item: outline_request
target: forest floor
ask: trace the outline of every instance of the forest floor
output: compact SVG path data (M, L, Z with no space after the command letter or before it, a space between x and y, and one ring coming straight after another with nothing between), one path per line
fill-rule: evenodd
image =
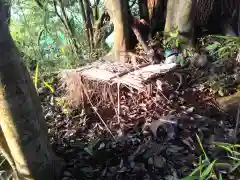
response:
M239 152L235 149L236 162L228 159L229 153L233 156L226 144L216 144L216 142L238 144L239 140L238 125L239 118L238 103L240 99L239 86L240 74L239 67L233 58L216 63L211 62L203 68L186 66L157 77L151 81L151 94L142 92L132 91L124 87L120 88L120 104L113 106L110 102L99 105L87 104L84 109L69 111L64 108L61 102L63 94L62 90L56 90L53 94L46 87L40 88L39 93L42 103L43 109L49 128L49 133L54 151L65 160L66 166L62 175L63 179L109 179L176 180L187 176L196 168L204 164L202 170L205 175L204 180L209 174L213 179L220 173L223 179L240 179L239 171L230 172L232 167L239 161ZM176 76L176 72L182 76L181 80ZM119 105L121 109L121 113L116 113ZM55 89L59 89L57 83Z

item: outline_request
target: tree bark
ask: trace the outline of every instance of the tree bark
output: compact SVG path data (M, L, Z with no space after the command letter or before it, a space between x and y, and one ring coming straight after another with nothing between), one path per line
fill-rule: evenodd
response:
M84 0L85 7L86 13L86 26L90 37L89 41L91 51L93 48L93 20L92 22L93 17L93 13L91 7L90 7L91 5L89 1L90 0Z
M106 7L112 21L114 25L114 42L113 47L111 53L117 61L123 62L124 60L123 55L129 50L130 44L130 30L129 17L128 0L108 0L106 3Z
M164 31L165 20L166 6L167 0L148 0L148 10L149 16L150 32L150 38L151 38L157 33L155 32L160 32Z
M149 18L148 6L148 2L147 1L149 0L139 0L138 3L139 7L139 11L140 19L144 19L147 23L150 23Z
M55 179L59 172L62 160L57 159L49 145L47 134L47 129L38 97L35 88L28 72L20 57L20 55L13 41L9 31L10 8L8 3L1 1L0 4L0 52L1 57L0 66L0 110L1 118L0 116L1 137L0 146L7 156L7 159L15 171L18 179L32 179L37 180L48 179L50 180Z
M194 42L193 36L194 34L194 25L195 17L194 10L196 6L196 0L168 0L167 6L167 10L165 27L164 31L167 32L171 31L173 29L177 28L177 29L182 37L186 40L186 44L193 46Z
M99 6L100 0L94 0L94 6L92 12L93 10L93 24L97 23L95 22L98 21L99 17Z
M94 41L93 40L94 44L94 47L99 47L100 43L101 45L103 41L104 43L106 39L113 31L113 26L109 26L111 27L109 31L106 30L108 29L104 27L106 24L110 22L110 18L109 14L105 11L104 11L99 18L95 23L93 39Z
M82 16L84 23L86 33L89 46L92 51L93 43L93 30L91 22L91 18L90 16L91 14L89 9L89 7L90 9L89 4L90 6L89 1L83 0L85 1L81 0L78 0L82 15Z

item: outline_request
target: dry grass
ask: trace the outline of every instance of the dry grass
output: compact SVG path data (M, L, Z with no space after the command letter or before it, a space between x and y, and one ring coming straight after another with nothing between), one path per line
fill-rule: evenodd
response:
M160 74L164 74L168 72L176 67L176 63L168 64L144 65L135 69L126 64L109 63L97 62L81 68L62 71L59 75L60 83L60 88L65 92L64 96L70 108L86 107L86 105L89 105L89 100L94 106L94 108L103 107L107 105L108 107L113 105L113 106L117 113L116 108L119 102L119 91L122 89L119 89L118 84L120 84L131 89L135 89L139 92L146 92L147 90L146 82L150 79Z
M76 70L69 70L71 71L66 71L61 73L60 76L60 88L65 91L64 97L66 98L68 104L71 108L75 108L84 107L89 103L88 96L89 98L96 108L100 106L104 106L105 104L109 104L109 102L113 105L117 103L117 84L111 84L107 82L90 80L82 76L82 74Z

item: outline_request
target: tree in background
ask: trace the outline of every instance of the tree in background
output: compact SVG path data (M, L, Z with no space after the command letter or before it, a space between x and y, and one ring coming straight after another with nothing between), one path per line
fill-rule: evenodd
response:
M0 121L0 148L14 171L15 179L38 179L36 180L45 179L55 179L59 174L61 166L61 161L53 153L48 141L46 124L43 115L41 106L35 88L27 70L13 41L9 31L10 7L9 2L0 1L0 15L1 13L0 22L0 53L1 57L0 66L0 112L1 116Z
M130 27L131 29L130 22L130 18L128 0L109 0L106 4L107 11L109 14L114 27L114 44L111 53L111 57L115 60L120 61L120 56L122 56L122 53L126 52L130 50Z

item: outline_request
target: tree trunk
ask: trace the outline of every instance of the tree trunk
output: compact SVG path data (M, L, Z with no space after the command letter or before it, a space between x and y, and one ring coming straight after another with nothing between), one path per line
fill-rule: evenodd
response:
M0 4L0 52L1 57L0 66L0 109L1 119L0 117L1 137L0 146L7 156L7 159L15 171L18 179L33 179L39 180L46 179L53 180L58 174L62 161L56 158L49 145L47 134L47 129L38 97L32 81L28 72L20 57L20 55L13 41L9 31L10 7L6 2L1 1ZM57 164L59 168L55 168Z
M92 51L93 47L93 26L92 22L93 24L92 17L93 15L91 7L90 7L91 5L89 1L90 0L84 0L85 7L86 13L86 25L90 38L89 42L91 51Z
M66 13L65 10L62 0L53 0L54 9L56 14L59 18L64 26L66 33L71 43L71 45L73 53L75 53L76 56L80 57L78 52L79 50L78 45L74 36L73 30L73 26L72 28L71 26ZM57 7L57 1L60 5L61 11L62 11L63 17L59 14Z
M183 37L186 41L186 44L193 46L193 41L194 41L193 37L194 33L194 26L195 16L194 11L196 4L196 0L168 0L167 6L167 10L165 27L164 31L167 32L171 31L173 29L177 28L179 32Z
M130 44L130 30L129 17L128 0L108 0L106 3L106 7L112 21L114 25L114 42L113 47L111 53L114 56L115 60L122 62L124 61L124 54L129 50Z
M151 38L157 33L155 32L160 32L164 31L165 20L166 6L167 0L148 0L148 10L149 16L150 32L150 38Z
M148 24L149 22L149 15L148 8L148 4L147 0L139 0L138 3L139 7L139 11L140 19L144 19Z
M91 22L89 10L88 8L91 8L87 6L90 4L84 0L85 2L85 7L84 4L83 0L78 0L82 15L82 16L84 23L86 33L88 42L90 49L91 50L92 50L93 44L93 30ZM88 10L88 14L87 12Z
M92 12L93 10L93 24L94 24L98 21L99 17L99 5L100 1L98 0L94 0L94 6Z

